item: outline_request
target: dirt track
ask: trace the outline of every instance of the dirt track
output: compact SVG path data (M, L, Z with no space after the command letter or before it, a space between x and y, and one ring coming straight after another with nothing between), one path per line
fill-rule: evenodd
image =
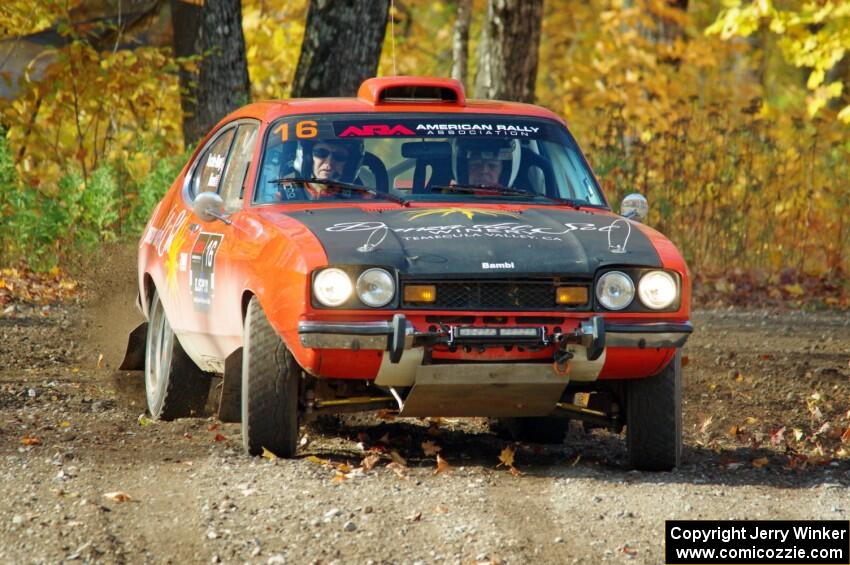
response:
M517 478L496 464L504 443L478 421L444 421L429 434L428 422L353 418L308 429L300 458L286 462L243 456L238 427L200 418L153 424L143 419L143 391L139 377L115 372L124 332L134 324L132 250L125 250L100 273L102 282L91 288L86 303L42 309L23 307L0 318L0 563L53 562L68 560L109 562L392 563L528 563L662 562L663 520L674 518L850 518L850 461L840 442L850 401L850 314L840 313L698 311L693 319L698 330L685 349L685 466L675 473L626 472L624 439L607 433L572 430L563 446L520 445L516 452ZM434 475L435 458L423 455L422 441L438 443L451 470ZM382 451L380 462L370 471L349 471L374 450ZM401 477L388 466L392 449L406 459L409 470ZM132 500L118 503L103 494L125 492Z

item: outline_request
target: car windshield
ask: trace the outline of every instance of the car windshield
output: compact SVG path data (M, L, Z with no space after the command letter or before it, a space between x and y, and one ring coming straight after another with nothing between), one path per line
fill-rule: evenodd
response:
M457 202L482 201L522 201L558 205L564 204L606 206L602 193L570 134L562 125L550 120L512 116L424 114L337 115L324 114L315 116L293 116L278 120L268 128L263 156L253 200L256 204L301 202L322 199L373 199L385 197L392 200Z

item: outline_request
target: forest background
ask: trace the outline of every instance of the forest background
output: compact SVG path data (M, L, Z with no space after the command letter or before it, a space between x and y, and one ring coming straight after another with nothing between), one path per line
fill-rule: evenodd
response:
M481 82L483 64L504 46L483 34L513 4L538 7L536 31L518 41L537 44L530 86L517 96L552 109L567 120L615 207L624 194L641 191L651 202L649 224L668 235L682 249L699 284L698 297L744 303L753 300L824 307L850 306L850 135L850 1L696 0L455 0L361 0L361 6L383 4L377 74L456 75L473 95L493 95ZM0 10L0 79L0 304L12 294L9 281L26 272L64 280L64 268L98 252L103 242L137 239L152 208L177 175L199 137L187 124L187 80L219 55L214 47L194 53L181 52L181 32L172 8L185 0L6 0ZM233 104L306 92L295 73L309 34L309 0L235 0L247 59L246 91ZM38 53L17 73L6 65L22 38L55 45ZM118 5L119 12L92 18L91 6ZM358 1L335 0L355 10ZM312 0L313 4L334 6L333 0ZM145 8L131 21L133 6Z

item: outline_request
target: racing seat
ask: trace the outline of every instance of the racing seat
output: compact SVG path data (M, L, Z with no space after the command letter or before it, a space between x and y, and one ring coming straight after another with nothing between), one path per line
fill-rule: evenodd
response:
M522 147L519 169L513 184L513 188L539 194L543 194L553 197L558 197L560 196L553 168L548 158L537 153L526 147ZM543 191L537 190L540 183L540 175L542 175L543 185Z
M443 158L418 158L414 171L412 189L413 194L420 194L430 192L432 186L440 186L449 184L452 179L451 160ZM430 178L427 178L428 166L431 170Z

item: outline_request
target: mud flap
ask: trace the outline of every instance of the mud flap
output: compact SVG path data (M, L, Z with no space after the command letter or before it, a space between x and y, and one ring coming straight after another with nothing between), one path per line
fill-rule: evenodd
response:
M507 365L470 364L466 365L432 365L419 367L414 385L404 401L400 416L445 416L449 417L472 416L501 417L548 416L554 411L568 383L568 378L553 371L550 364L517 364Z
M133 371L145 369L145 360L146 342L148 323L143 322L129 333L128 344L124 358L118 369L120 370Z
M242 350L241 346L228 356L225 360L225 367L218 410L218 417L222 422L229 423L236 423L241 422L241 398L242 376Z

